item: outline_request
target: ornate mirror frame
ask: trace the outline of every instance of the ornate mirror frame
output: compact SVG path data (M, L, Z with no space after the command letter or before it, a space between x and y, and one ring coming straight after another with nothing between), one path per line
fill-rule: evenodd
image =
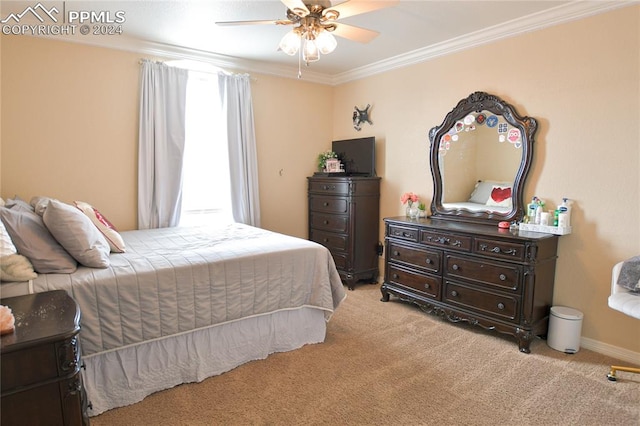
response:
M531 166L533 154L534 135L537 129L537 121L531 117L518 115L513 106L507 103L497 96L482 92L474 92L457 104L454 109L449 112L440 126L433 127L429 132L430 146L430 159L434 188L434 193L431 205L432 218L491 224L496 224L501 221L511 221L521 219L525 213L523 195L526 178ZM465 208L448 208L443 205L443 182L440 164L440 141L460 120L464 120L469 114L482 112L487 111L504 118L507 123L520 130L522 146L522 154L521 161L516 173L512 188L511 210L505 213L501 213L488 209L484 211L475 211Z

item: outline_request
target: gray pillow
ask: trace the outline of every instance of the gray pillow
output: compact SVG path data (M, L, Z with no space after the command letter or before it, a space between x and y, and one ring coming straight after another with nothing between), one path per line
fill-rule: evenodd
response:
M640 292L640 256L636 256L631 258L624 261L621 267L621 269L617 280L617 284L633 292Z
M19 209L25 211L29 211L33 212L34 208L28 203L17 196L16 196L12 199L7 199L5 203L5 207L15 209Z
M109 255L110 247L107 241L87 216L73 206L64 203L53 199L47 205L43 214L43 221L47 228L60 244L82 265L95 268L107 268L110 263Z
M77 262L55 239L47 229L40 217L33 212L17 208L10 209L5 207L0 207L0 218L3 222L19 254L26 256L31 262L36 272L41 273L73 273L77 268Z
M37 214L42 217L44 213L44 211L49 202L52 198L48 197L40 196L36 196L31 199L29 204L31 205L35 212Z

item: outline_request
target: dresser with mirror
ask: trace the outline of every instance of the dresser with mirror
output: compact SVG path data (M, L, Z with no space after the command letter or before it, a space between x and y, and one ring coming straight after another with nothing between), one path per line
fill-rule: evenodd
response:
M497 225L521 220L525 213L523 194L527 176L532 164L537 121L533 118L519 115L513 106L497 96L482 92L475 92L459 102L445 117L442 123L429 131L431 171L434 185L430 216L426 218L385 217L385 274L381 289L383 302L388 302L391 296L416 304L424 311L442 316L452 322L464 322L513 336L521 352L530 353L530 342L537 336L546 336L553 293L558 240L556 235L519 230L515 227L502 228Z

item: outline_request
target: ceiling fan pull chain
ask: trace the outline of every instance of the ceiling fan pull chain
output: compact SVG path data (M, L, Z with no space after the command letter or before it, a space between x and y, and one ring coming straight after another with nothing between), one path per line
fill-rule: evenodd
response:
M302 38L300 38L300 48L298 51L298 74L297 78L300 79L301 79L302 75L301 70L302 52Z

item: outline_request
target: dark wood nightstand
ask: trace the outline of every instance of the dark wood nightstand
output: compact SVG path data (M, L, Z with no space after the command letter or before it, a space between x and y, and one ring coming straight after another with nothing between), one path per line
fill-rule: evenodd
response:
M16 425L89 425L89 419L86 413L87 405L86 396L80 372L81 364L81 354L78 334L80 330L80 310L76 302L63 290L46 292L0 299L0 304L10 307L15 317L15 332L0 337L1 377L1 414L0 421L3 426Z

